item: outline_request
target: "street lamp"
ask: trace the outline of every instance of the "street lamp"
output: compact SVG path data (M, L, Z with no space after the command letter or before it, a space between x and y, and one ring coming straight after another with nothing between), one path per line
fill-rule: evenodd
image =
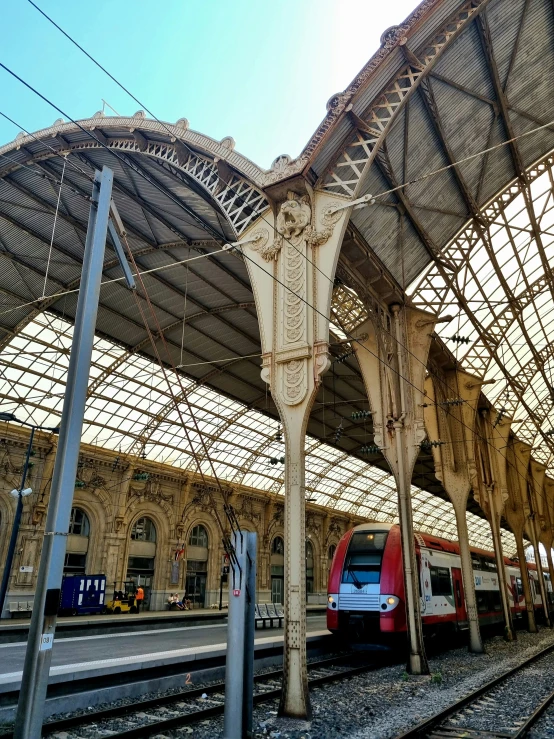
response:
M31 428L31 432L24 465L23 469L21 482L19 488L13 490L9 493L17 499L16 511L13 523L10 541L1 584L0 587L0 618L3 611L7 591L13 562L23 507L23 498L31 494L33 489L24 487L26 480L35 432L37 429L49 431L55 433L59 433L59 427L54 428L36 425L20 420L13 413L5 412L0 412L0 421L15 422Z

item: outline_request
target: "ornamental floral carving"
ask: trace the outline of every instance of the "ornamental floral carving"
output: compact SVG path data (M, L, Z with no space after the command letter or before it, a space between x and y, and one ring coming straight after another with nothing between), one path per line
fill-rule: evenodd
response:
M285 384L284 393L286 402L292 405L299 403L304 397L307 391L306 373L305 360L301 359L299 360L293 360L284 364L284 376Z
M293 160L289 155L279 155L274 161L270 170L263 176L262 180L264 185L269 185L279 180L287 178L301 171L308 161L308 157L304 156L299 157Z
M265 261L271 261L277 258L278 255L281 248L281 245L276 244L276 241L268 245L269 237L268 231L260 229L252 234L253 241L251 247L251 248L259 253Z

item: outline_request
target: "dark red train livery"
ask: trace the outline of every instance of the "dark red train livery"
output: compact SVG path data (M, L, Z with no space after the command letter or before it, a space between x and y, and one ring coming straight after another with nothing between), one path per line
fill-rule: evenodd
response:
M406 632L406 624L400 531L397 524L366 523L356 527L345 534L337 546L330 570L328 586L327 629L345 636L370 639L382 635ZM415 533L420 592L420 602L424 629L433 630L443 625L460 630L467 629L467 618L458 543L425 534ZM501 623L503 619L498 575L494 554L471 547L473 570L479 618L482 624ZM510 605L514 618L521 618L526 611L519 562L505 558ZM530 575L533 600L537 611L543 610L535 564L525 563ZM548 598L552 600L552 588L549 575L545 574Z

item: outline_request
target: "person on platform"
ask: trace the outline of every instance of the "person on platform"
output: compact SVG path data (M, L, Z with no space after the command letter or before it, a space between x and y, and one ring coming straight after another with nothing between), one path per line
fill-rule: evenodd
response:
M139 613L144 599L144 592L143 587L139 585L136 589L135 594L135 598L137 613Z
M170 607L170 608L175 605L179 610L185 610L185 608L177 593L173 593L168 599L168 603Z
M182 599L182 602L185 610L190 610L192 606L191 600L186 598L186 592L185 592Z

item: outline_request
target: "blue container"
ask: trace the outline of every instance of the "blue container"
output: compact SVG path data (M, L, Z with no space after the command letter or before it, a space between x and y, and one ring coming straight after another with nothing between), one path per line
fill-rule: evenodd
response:
M105 603L106 579L105 575L64 575L62 582L59 615L74 615L102 613Z

